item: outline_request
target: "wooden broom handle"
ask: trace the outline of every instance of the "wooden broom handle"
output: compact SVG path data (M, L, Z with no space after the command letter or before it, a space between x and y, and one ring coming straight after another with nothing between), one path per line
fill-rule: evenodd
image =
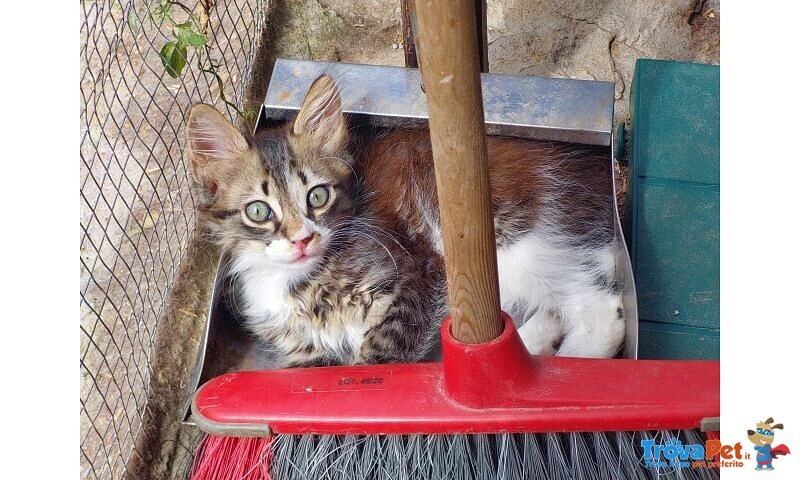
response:
M488 170L477 42L474 0L416 0L416 11L419 30L418 55L428 107L430 130L436 176L451 315L451 333L457 340L468 343L480 343L496 339L502 331L497 271L495 239Z

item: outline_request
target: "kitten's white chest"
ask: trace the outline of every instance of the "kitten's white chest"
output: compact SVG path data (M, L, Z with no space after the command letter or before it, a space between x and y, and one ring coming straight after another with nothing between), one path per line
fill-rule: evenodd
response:
M314 303L318 301L313 294L303 301L298 297L293 299L289 287L296 278L264 269L253 269L243 274L240 279L241 289L238 299L242 303L239 307L246 317L248 328L254 333L268 338L287 329L292 329L292 337L280 336L285 344L280 346L287 348L296 344L313 344L315 348L327 351L338 357L345 358L347 352L358 352L364 339L368 326L365 322L364 311L360 306L340 304L340 299L333 300L335 313L328 315L327 321L315 320L312 312Z
M284 323L291 313L291 308L287 301L289 285L289 279L284 275L276 273L255 270L243 274L241 284L241 294L239 298L243 305L239 305L247 319L249 327L256 333L262 333L266 329L274 328Z

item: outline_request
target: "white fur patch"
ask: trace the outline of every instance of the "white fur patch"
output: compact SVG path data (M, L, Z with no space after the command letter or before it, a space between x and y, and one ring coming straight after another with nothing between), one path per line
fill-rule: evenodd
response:
M281 269L268 261L265 255L255 252L242 252L234 259L231 268L231 274L240 278L238 296L243 305L236 305L247 318L249 328L256 334L261 334L268 329L283 324L291 313L290 305L286 302L289 285L297 279L297 272Z
M595 357L611 357L616 353L624 335L624 319L620 318L618 309L622 306L621 298L594 283L597 277L611 278L614 272L613 245L600 249L570 247L570 239L550 232L543 228L538 228L521 237L515 244L498 249L497 256L501 300L502 308L512 316L527 347L533 354L551 354L555 343L564 338L557 355Z
M436 252L443 256L444 254L443 239L438 218L434 217L432 205L428 199L436 192L422 193L420 186L414 183L415 196L414 196L417 209L421 216L425 227L424 231L428 234L428 240L434 248Z
M237 300L242 303L237 306L246 318L248 328L256 335L269 337L269 333L283 327L293 313L293 307L289 301L289 287L304 277L305 273L276 265L266 255L255 252L242 252L233 260L230 273L240 278ZM326 328L313 328L310 324L304 334L318 348L330 352L334 357L345 358L349 355L360 350L369 326L362 318L356 316L354 311L352 320Z

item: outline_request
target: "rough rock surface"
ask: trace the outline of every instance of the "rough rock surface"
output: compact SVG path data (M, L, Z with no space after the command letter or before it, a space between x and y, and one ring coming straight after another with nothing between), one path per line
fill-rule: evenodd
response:
M635 60L642 57L711 63L719 63L719 0L679 0L672 2L653 0L489 0L487 4L490 71L497 72L614 81L616 85L616 117L620 122L628 120L627 101ZM273 8L285 10L288 15L281 15L285 20L278 28L274 50L280 57L318 59L370 64L403 65L399 2L384 0L302 0L293 2L273 2Z

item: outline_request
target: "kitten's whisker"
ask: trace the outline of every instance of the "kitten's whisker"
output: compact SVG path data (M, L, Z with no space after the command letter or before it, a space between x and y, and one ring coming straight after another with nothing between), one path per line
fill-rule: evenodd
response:
M359 232L360 234L365 236L373 240L379 244L386 252L389 256L393 263L395 267L395 274L399 276L399 267L394 257L389 249L378 239L364 232Z
M364 221L353 221L353 227L360 227L368 230L373 233L377 235L381 235L389 239L393 242L408 255L411 256L411 254L395 237L395 232Z
M353 166L350 163L339 157L333 156L327 156L323 157L319 157L320 160L332 159L337 160L344 164L344 165L350 169L353 174L353 177L359 182L361 180Z

